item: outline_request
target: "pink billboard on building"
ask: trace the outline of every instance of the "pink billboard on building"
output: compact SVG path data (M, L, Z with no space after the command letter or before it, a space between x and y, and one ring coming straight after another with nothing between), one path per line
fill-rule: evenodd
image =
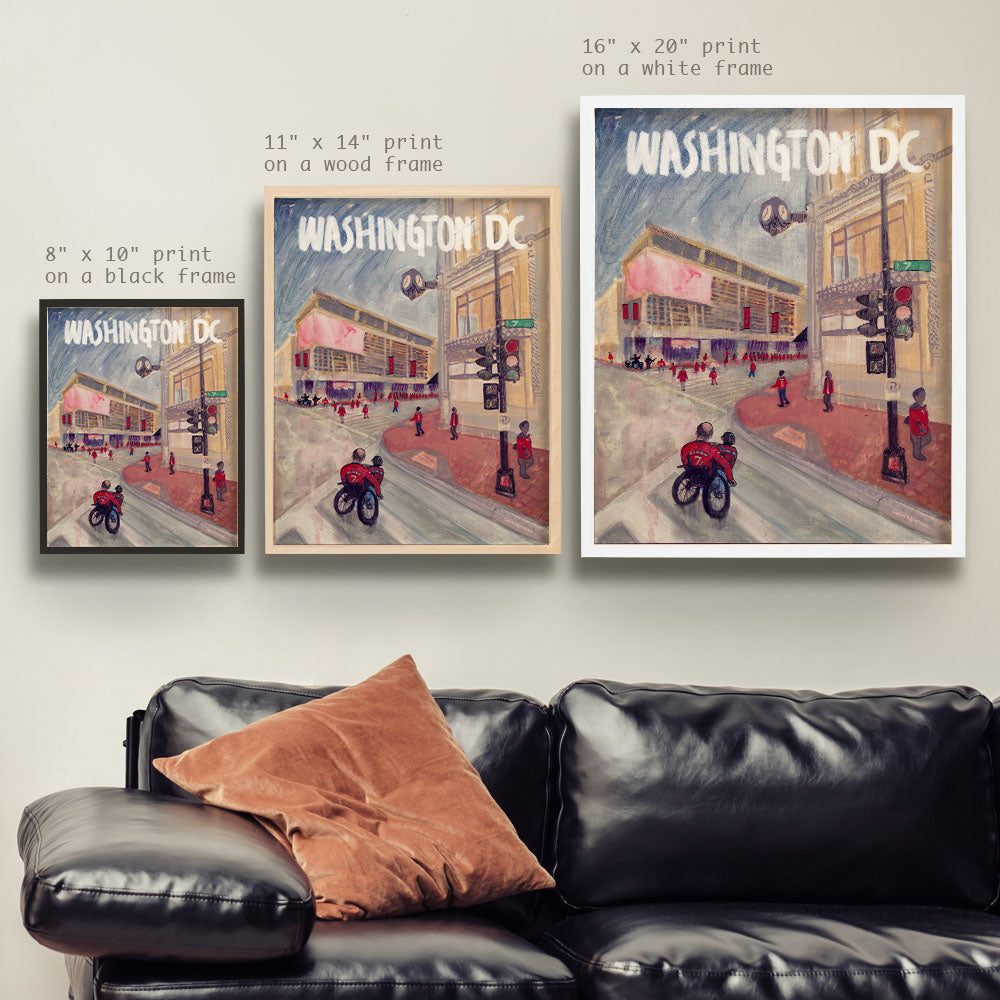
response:
M306 315L297 325L298 347L303 348L314 346L332 348L360 355L364 352L364 333L359 327L318 310L314 310Z
M63 401L64 410L81 410L97 414L110 415L110 400L99 392L74 385L64 394Z
M665 256L650 250L645 250L627 265L625 274L626 280L625 295L629 298L647 293L705 304L711 303L712 287L712 277L688 262Z

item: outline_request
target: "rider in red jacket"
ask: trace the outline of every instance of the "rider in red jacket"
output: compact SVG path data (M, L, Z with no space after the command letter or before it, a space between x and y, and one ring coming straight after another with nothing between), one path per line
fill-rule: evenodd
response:
M728 457L710 440L714 430L713 425L708 422L702 422L696 429L696 438L683 446L681 450L681 460L686 469L711 469L716 466L726 477L731 486L736 485Z
M381 466L381 460L379 456L375 456L372 467L364 464L366 453L363 448L356 448L352 455L352 461L341 468L340 472L341 484L346 485L361 486L368 483L372 486L377 496L382 499L381 484L384 478L384 470Z

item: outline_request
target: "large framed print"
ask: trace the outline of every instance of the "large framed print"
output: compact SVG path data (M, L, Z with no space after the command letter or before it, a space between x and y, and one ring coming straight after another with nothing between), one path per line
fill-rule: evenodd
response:
M560 546L560 428L559 194L551 187L496 188L269 188L266 192L266 436L265 548L268 553L557 553Z
M244 491L243 300L228 299L169 299L135 300L61 299L40 301L40 541L42 553L118 552L242 553L244 548Z
M965 228L963 97L884 96L583 98L581 105L581 277L582 549L584 556L667 557L964 556L965 548Z

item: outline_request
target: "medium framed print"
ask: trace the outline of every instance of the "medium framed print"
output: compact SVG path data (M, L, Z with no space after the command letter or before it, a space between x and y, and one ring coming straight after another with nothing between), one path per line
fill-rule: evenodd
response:
M837 97L586 97L581 104L581 209L582 551L585 556L645 557L962 556L965 551L965 422L964 104L962 97L880 96Z
M40 301L40 528L42 552L187 552L242 553L244 545L244 495L243 300L61 300Z
M559 197L557 188L268 188L266 194L266 552L271 553L557 553L560 545L559 276Z

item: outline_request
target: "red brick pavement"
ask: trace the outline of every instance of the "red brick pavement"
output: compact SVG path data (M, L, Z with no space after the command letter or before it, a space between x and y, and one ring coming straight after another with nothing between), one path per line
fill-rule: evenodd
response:
M824 412L822 399L806 399L808 376L804 374L789 381L790 406L781 410L777 405L777 395L753 395L739 401L736 414L745 426L778 444L787 451L914 502L943 516L951 516L951 425L931 421L931 443L925 447L926 462L913 461L908 427L902 423L909 404L900 401L899 439L906 452L909 483L902 485L881 479L882 452L887 443L887 418L883 411L836 404L832 413Z
M383 437L386 448L396 456L412 464L423 473L456 485L518 511L546 525L549 519L549 452L533 447L535 463L529 470L530 480L520 479L513 443L517 432L510 434L509 463L513 469L517 494L515 498L499 496L494 491L499 458L498 439L459 434L458 441L452 441L449 430L437 428L437 410L427 411L423 422L424 434L416 438L414 425L410 422L385 430Z
M222 526L232 532L237 533L238 498L239 484L227 477L227 491L223 502L217 499L213 481L211 485L212 496L215 501L215 515L200 511L200 501L203 491L203 477L201 472L179 470L171 477L168 468L162 464L158 453L152 456L152 471L146 474L142 460L123 469L123 477L126 483L137 490L152 485L151 495L180 509Z

